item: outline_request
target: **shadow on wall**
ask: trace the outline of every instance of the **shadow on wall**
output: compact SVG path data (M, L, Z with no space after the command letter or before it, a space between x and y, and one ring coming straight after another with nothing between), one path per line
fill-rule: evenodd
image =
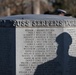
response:
M54 59L44 63L45 64L38 65L38 66L34 74L35 75L76 75L76 58L68 55L69 47L72 43L72 39L70 35L67 33L65 32L61 34L56 38L56 42L58 43L57 53L57 57Z

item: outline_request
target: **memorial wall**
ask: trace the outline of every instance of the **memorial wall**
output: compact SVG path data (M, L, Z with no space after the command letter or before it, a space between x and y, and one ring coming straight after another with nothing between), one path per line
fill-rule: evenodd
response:
M3 52L1 53L0 54L1 62L6 65L4 67L4 69L1 70L1 67L0 69L0 73L1 75L5 75L3 71L6 72L7 73L6 75L39 75L76 75L76 38L76 19L67 17L63 17L52 15L54 16L44 15L35 15L31 16L25 16L25 18L19 19L13 18L13 19L10 17L12 20L6 20L6 18L3 22L1 21L0 27L1 25L0 32L1 36L0 38L4 40L0 40L1 43L0 44L1 45L0 49L4 50L0 52ZM3 63L4 62L8 63L7 64ZM4 71L6 68L7 70ZM1 59L4 58L4 60ZM9 27L8 25L9 23ZM8 70L8 72L6 71Z

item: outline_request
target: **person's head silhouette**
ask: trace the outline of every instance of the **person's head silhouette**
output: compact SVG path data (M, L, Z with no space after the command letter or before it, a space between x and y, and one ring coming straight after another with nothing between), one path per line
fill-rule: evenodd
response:
M56 41L58 44L57 55L59 56L63 56L63 55L68 53L69 47L72 43L72 39L70 35L68 33L64 32L62 33L58 36L57 35Z

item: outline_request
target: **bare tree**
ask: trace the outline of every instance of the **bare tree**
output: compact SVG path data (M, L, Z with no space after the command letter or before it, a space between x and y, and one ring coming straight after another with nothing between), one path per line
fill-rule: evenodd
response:
M33 2L33 13L36 14L40 14L40 0L32 0Z
M53 9L49 6L48 0L3 0L2 4L0 1L0 7L4 8L5 11L4 12L0 12L0 15L4 14L4 16L12 15L19 14L41 14L48 10L49 10Z

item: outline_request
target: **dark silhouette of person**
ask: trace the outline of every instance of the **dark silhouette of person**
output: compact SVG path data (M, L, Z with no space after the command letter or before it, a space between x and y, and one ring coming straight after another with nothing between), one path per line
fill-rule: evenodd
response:
M72 43L72 39L70 35L66 32L63 32L63 33L59 35L56 39L56 41L58 44L57 53L57 57L52 60L46 62L40 65L38 65L36 70L34 74L35 75L76 75L76 58L69 55L68 52L69 48Z

